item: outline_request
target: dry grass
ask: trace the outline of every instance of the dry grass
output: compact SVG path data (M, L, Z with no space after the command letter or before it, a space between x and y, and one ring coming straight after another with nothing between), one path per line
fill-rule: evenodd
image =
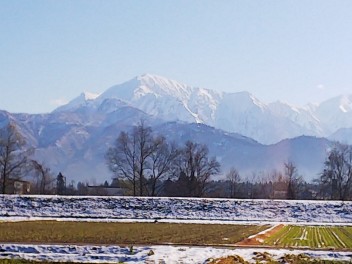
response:
M200 245L223 244L234 244L249 236L257 233L269 227L267 226L235 225L216 225L194 224L145 223L102 223L80 222L32 221L31 221L29 222L6 222L0 223L0 242L25 243L64 243L87 244L105 244L126 245L133 244L137 245L162 244L167 243Z

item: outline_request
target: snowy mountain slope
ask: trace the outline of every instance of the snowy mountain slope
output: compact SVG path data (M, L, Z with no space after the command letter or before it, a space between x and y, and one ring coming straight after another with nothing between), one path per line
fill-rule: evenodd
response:
M275 114L269 107L247 92L240 92L238 93L224 94L223 98L217 109L215 124L214 126L222 129L226 131L235 132L252 138L262 143L267 144L275 143L285 138L290 138L307 133L306 129L288 119Z
M180 120L190 122L206 123L212 121L218 100L219 94L209 90L191 87L163 77L155 75L146 74L119 85L111 87L97 98L98 103L102 100L109 98L117 98L123 100L147 113L169 121Z
M328 134L332 134L341 128L352 128L352 95L340 95L342 96L335 97L324 102L319 105L316 109L316 116L320 121L324 130L326 130Z
M100 95L88 92L83 92L77 97L69 102L68 104L61 106L54 110L54 111L59 112L75 109L84 106L92 105L93 106L92 102Z
M307 130L309 135L324 136L324 132L321 126L319 119L316 117L312 106L309 106L302 108L297 107L278 101L268 104L269 109L276 115L289 120L300 126L305 128Z
M105 100L117 99L122 101L151 115L166 121L174 121L178 120L188 122L202 123L222 129L226 131L240 133L263 143L274 143L280 140L297 136L304 134L311 135L323 135L317 120L309 111L301 110L297 112L297 109L285 104L286 109L283 112L283 106L280 108L265 104L247 92L227 93L222 93L203 88L193 87L157 75L145 74L119 85L113 86L94 99L88 99L83 95L75 99L65 106L61 107L55 111L74 109L79 105L89 105L93 108L97 108ZM292 113L296 113L296 118Z

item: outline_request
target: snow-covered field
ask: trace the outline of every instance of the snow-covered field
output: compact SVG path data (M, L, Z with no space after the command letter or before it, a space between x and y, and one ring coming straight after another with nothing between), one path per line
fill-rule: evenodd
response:
M182 198L158 198L136 197L83 197L61 196L11 196L1 195L0 200L0 220L23 219L66 219L103 221L152 220L158 219L164 221L205 222L209 223L230 222L242 222L265 223L282 222L331 224L347 224L352 223L352 202L330 201L298 201L276 200L254 200L222 199Z
M225 248L201 247L169 246L147 246L133 247L133 252L131 252L129 247L109 246L89 246L67 245L46 245L6 244L0 244L0 258L21 258L30 260L49 261L65 261L93 263L114 263L118 262L140 264L149 263L162 264L160 263L171 264L179 263L188 264L201 264L206 263L208 259L232 255L238 255L250 262L254 263L255 252L268 252L274 259L278 259L285 254L298 254L303 253L314 258L346 260L347 261L351 260L352 256L352 252L340 251L328 252L330 251L294 250L258 249L242 248L231 249Z
M306 225L352 225L352 202L328 201L296 201L274 200L201 199L191 198L157 198L135 197L79 197L57 196L14 196L1 195L0 200L0 221L41 220L45 219L79 221L120 221L124 222L137 221L151 221L197 223L216 223L231 224L250 223L257 224L290 223ZM351 260L352 252L346 251L341 252L333 251L298 250L238 248L230 249L209 247L153 246L135 246L132 255L128 247L111 246L59 245L38 245L0 244L0 258L21 258L38 260L86 262L115 262L122 261L126 263L206 263L206 259L232 255L239 255L249 261L253 262L254 252L267 252L271 254L277 259L286 253L293 254L305 253L313 257L327 259ZM152 249L153 254L148 256Z

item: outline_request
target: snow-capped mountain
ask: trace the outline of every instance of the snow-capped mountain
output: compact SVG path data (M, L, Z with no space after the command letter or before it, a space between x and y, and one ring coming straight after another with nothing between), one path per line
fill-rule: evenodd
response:
M297 107L279 101L268 104L262 102L252 94L245 92L225 93L187 85L156 75L146 74L136 77L124 83L112 87L99 95L84 93L65 105L58 108L54 112L72 111L84 105L86 110L105 109L104 111L112 111L122 103L138 109L150 115L165 121L179 121L201 123L227 131L241 134L254 139L264 144L272 144L284 139L296 137L302 135L308 135L322 137L327 137L333 134L339 129L352 127L352 95L340 96L324 102L316 106L311 104L304 107Z
M97 99L98 104L106 99L113 98L117 98L125 101L137 108L151 115L170 121L180 120L188 122L209 123L213 121L220 94L210 90L192 87L184 84L155 75L145 74L122 84L110 88L99 96Z
M275 143L283 139L303 135L324 136L328 135L316 114L311 108L298 108L279 102L268 104L263 103L253 95L247 92L225 93L197 87L192 87L157 75L145 74L119 85L113 86L98 96L86 98L84 93L66 105L54 110L59 111L75 110L78 106L88 106L98 109L105 100L119 100L148 114L166 121L174 121L178 120L188 122L202 123L231 132L239 133L252 138L262 143L268 144Z

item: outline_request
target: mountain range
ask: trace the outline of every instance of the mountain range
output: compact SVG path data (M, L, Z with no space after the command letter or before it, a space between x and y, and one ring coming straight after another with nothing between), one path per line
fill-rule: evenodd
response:
M121 131L128 130L143 119L155 131L180 144L188 140L207 144L211 155L215 155L222 165L223 173L232 166L238 168L242 174L247 175L282 168L284 162L289 161L295 162L300 172L308 179L315 178L321 170L327 150L332 144L331 139L351 143L352 135L352 95L333 98L318 105L308 105L304 107L295 107L282 102L265 104L248 92L225 93L202 88L192 87L157 75L145 74L124 83L111 87L101 94L83 93L68 103L47 114L18 114L0 111L0 126L4 125L10 120L16 123L29 144L36 149L36 158L42 161L55 172L60 171L70 179L83 181L98 182L111 178L104 161L104 153Z
M263 103L253 95L247 92L225 93L197 87L192 87L157 75L145 74L124 83L112 87L101 94L84 93L67 104L58 108L54 112L73 110L85 106L97 109L105 100L117 99L121 102L136 108L152 116L168 121L183 121L189 123L201 123L230 132L235 132L254 139L264 144L272 144L284 139L305 135L324 137L335 139L349 140L349 138L341 138L341 129L352 129L352 95L344 95L330 99L318 105L310 104L304 107L297 107L279 101L267 104ZM113 105L110 110L114 109Z

